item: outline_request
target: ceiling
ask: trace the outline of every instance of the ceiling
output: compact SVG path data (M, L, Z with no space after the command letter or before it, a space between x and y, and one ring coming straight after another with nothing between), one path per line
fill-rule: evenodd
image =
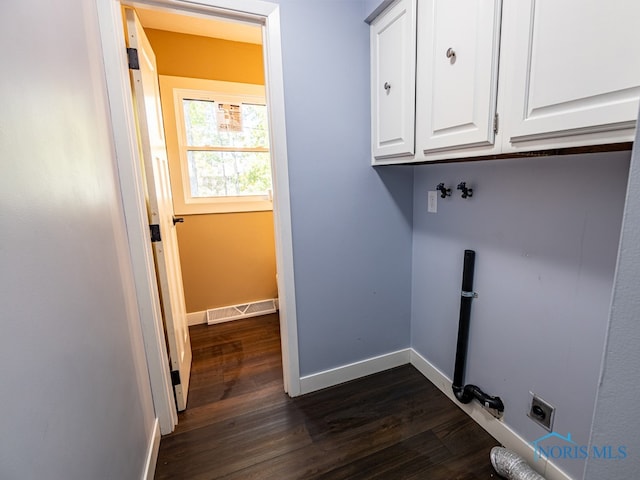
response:
M262 44L262 30L260 26L223 19L212 19L208 17L185 14L179 15L160 10L136 7L136 11L143 27L180 33L196 35L255 44Z

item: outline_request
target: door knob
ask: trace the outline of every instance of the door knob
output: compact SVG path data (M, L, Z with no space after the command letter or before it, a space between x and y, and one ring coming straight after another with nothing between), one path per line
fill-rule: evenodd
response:
M182 217L175 217L174 215L173 220L173 224L176 225L178 223L184 223L184 218Z
M391 87L391 85L387 82L386 83L385 81L384 88L388 93Z

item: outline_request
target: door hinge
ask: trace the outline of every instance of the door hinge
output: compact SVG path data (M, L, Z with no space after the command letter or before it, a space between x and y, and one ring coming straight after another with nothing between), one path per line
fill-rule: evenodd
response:
M151 235L151 242L159 242L161 241L160 228L158 224L151 224L150 226L149 224Z
M127 50L128 68L134 70L138 70L140 69L139 64L139 60L138 53L137 49L133 48L127 48Z
M179 370L173 370L175 371L171 371L171 378L172 386L180 385L181 383L180 373Z
M493 127L494 134L496 134L498 133L499 125L499 116L497 112L494 116Z

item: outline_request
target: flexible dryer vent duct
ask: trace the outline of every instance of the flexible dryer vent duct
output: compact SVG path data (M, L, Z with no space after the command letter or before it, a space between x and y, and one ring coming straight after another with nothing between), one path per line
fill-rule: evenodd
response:
M529 466L524 459L515 453L502 447L494 447L490 453L491 462L494 468L499 475L509 480L546 480L540 475Z

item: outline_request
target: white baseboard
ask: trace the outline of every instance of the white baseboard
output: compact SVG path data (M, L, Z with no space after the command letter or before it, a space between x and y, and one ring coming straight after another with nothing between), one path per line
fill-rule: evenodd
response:
M197 311L199 312L187 313L187 322L189 326L192 326L202 324L207 324L207 318L206 311Z
M161 437L158 418L155 418L151 435L149 439L149 444L146 456L144 469L140 480L154 480L155 472Z
M554 464L543 457L534 462L534 449L528 442L517 434L501 420L497 419L476 402L468 404L462 404L458 402L453 393L451 380L439 370L413 349L410 349L410 363L477 423L505 447L515 452L524 458L528 464L548 480L572 480L569 476Z
M401 350L377 356L361 361L302 377L300 379L300 394L304 394L308 393L339 384L406 364L410 363L410 348Z

